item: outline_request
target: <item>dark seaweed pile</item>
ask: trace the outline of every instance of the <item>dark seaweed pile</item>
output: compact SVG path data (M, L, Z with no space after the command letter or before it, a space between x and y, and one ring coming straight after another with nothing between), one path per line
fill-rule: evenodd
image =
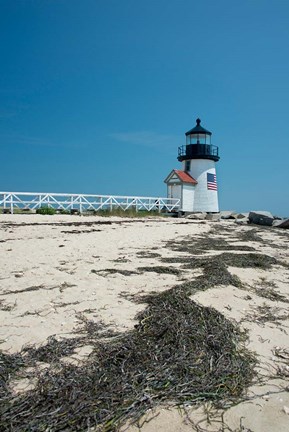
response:
M138 267L138 270L141 272L154 272L160 274L170 274L177 275L181 274L181 270L178 269L170 266L141 266L143 267Z
M197 238L193 238L183 239L177 242L175 241L171 241L167 243L167 247L171 248L173 250L177 251L193 253L195 255L203 254L213 250L216 251L227 251L231 250L238 251L255 251L254 247L243 245L231 244L226 240L220 237L219 238L213 237L210 231L207 235L201 236Z
M100 425L102 431L114 431L128 419L137 419L149 408L161 403L182 403L186 401L193 403L209 400L219 404L228 399L235 401L242 396L244 390L250 383L253 377L252 368L255 362L254 357L242 346L246 336L232 323L214 309L200 306L182 292L172 289L159 295L145 298L149 303L146 309L138 316L139 322L134 330L105 342L96 336L94 341L90 338L90 342L93 346L93 352L83 366L63 365L57 370L55 356L53 366L39 375L36 387L22 395L14 396L7 390L2 398L0 413L0 431L82 431L89 427ZM71 353L72 343L52 341L34 353L39 360L50 361L51 342L60 351L60 343L67 345L62 354ZM11 375L15 361L18 371L25 362L26 352L19 353L16 357L5 356L4 370L8 366ZM8 381L8 376L3 374L3 382ZM33 353L32 349L28 350L30 357Z
M191 294L211 288L217 285L231 285L240 288L244 287L239 277L230 273L227 267L254 268L267 269L274 265L287 265L268 255L251 253L247 254L223 253L222 254L203 257L193 257L189 255L182 257L163 258L162 261L172 263L183 263L182 268L189 270L202 270L202 274L176 287L175 289L184 291Z

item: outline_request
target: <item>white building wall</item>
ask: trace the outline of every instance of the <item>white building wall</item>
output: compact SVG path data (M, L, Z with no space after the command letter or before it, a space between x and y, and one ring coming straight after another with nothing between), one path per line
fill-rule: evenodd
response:
M185 182L182 186L182 205L181 210L185 212L193 212L194 210L194 198L195 188L196 186L192 184L185 184Z
M194 201L193 212L219 212L218 197L218 192L207 188L207 173L216 174L215 162L211 160L203 159L192 159L189 173L198 183L195 187L194 197ZM183 163L183 170L185 167L185 160Z

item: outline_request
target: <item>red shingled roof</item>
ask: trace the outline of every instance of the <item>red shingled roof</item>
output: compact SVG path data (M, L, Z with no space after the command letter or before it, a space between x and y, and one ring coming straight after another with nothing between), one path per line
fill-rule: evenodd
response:
M186 172L179 170L174 170L174 171L181 181L185 183L197 184L198 182L191 176Z

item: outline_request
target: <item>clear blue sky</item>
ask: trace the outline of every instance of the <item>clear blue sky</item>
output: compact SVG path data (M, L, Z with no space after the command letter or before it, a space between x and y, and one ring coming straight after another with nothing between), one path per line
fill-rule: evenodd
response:
M177 147L186 143L184 133L195 125L195 119L200 116L203 126L213 132L212 143L219 146L221 158L217 165L220 208L240 210L266 209L283 216L289 215L289 4L287 0L59 0L0 0L0 138L1 146L0 191L61 192L166 196L166 189L163 180L173 168L181 168L177 158Z

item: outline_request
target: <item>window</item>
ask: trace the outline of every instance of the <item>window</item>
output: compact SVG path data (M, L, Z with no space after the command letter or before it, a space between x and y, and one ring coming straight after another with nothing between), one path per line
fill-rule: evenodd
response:
M190 171L190 167L191 163L190 160L186 160L185 163L185 171Z

